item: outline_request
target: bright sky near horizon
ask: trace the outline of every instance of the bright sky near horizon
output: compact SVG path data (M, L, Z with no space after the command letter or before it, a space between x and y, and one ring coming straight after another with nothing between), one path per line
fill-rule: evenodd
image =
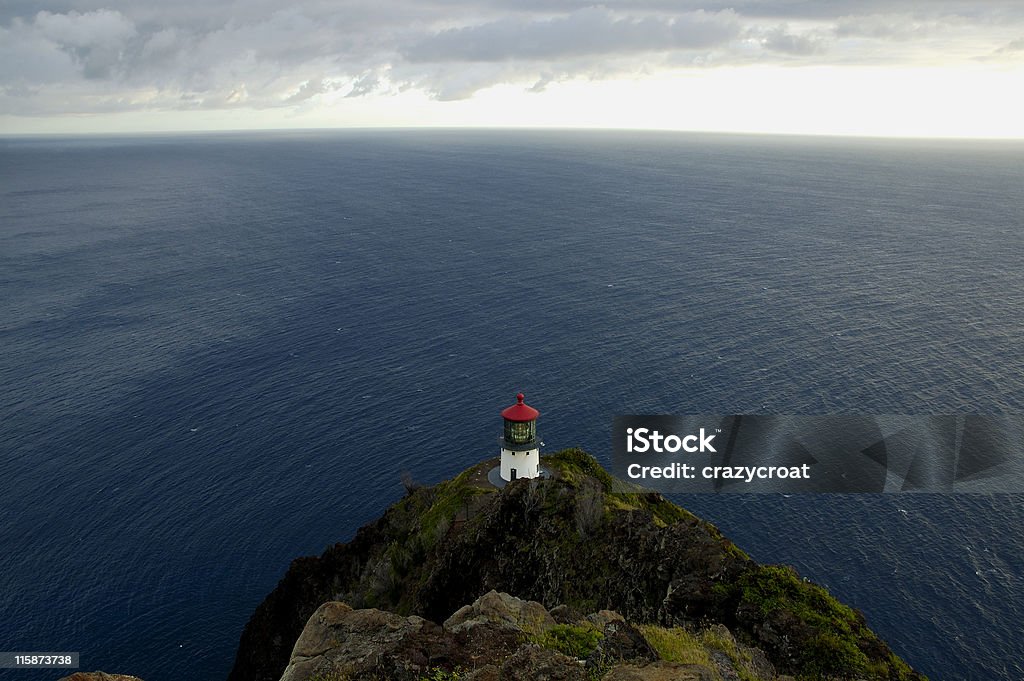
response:
M925 137L1024 137L1024 3L1017 0L745 0L611 0L598 4L577 0L211 0L9 0L0 6L0 134L396 126L577 127Z

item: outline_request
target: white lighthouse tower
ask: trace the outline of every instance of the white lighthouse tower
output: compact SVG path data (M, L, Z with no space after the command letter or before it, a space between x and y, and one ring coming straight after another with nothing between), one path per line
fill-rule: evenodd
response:
M539 442L536 431L536 421L539 416L539 411L525 404L523 393L518 393L517 403L503 410L501 414L504 420L504 430L501 441L500 477L507 482L520 478L535 478L540 475L539 456Z

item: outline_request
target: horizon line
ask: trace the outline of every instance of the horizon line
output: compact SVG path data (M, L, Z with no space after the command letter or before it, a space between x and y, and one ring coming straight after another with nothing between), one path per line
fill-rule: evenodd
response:
M669 133L717 136L771 137L860 140L907 141L1024 142L1024 136L1014 137L988 136L875 134L831 132L802 132L664 128L564 126L534 126L444 125L390 126L291 127L209 128L189 129L159 129L124 131L84 131L70 132L56 131L12 132L0 131L0 139L56 137L78 138L87 137L101 137L112 138L199 135L261 133L303 133L379 132L466 131L513 132L602 132Z

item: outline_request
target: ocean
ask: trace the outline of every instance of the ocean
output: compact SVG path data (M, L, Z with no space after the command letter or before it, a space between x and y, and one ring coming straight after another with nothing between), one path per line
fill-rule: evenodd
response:
M1022 413L1024 404L1024 143L868 140L594 131L361 131L0 139L0 651L80 651L82 669L135 674L148 681L219 680L227 676L243 625L295 558L347 539L402 495L401 475L432 484L496 453L501 411L520 389L541 412L539 428L547 450L580 445L608 463L612 416L631 413L854 414ZM673 499L710 520L759 561L789 563L857 609L896 652L933 679L1024 679L1024 495L694 495ZM1 679L57 679L62 671L0 670Z

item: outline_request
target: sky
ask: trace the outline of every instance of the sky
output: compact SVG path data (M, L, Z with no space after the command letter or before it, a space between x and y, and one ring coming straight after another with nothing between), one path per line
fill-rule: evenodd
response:
M540 127L662 129L764 133L931 137L1024 138L1024 3L1020 0L752 0L731 2L676 0L611 0L598 4L577 0L55 0L1 0L0 5L0 134L355 127Z

